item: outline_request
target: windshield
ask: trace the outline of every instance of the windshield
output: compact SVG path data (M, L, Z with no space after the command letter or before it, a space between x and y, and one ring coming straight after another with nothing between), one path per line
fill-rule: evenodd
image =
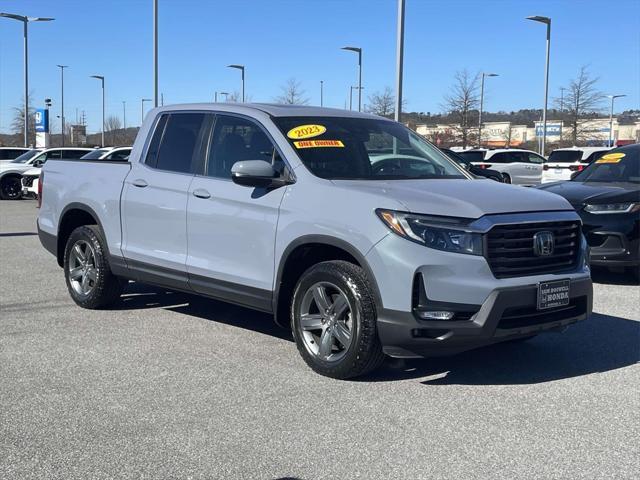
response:
M640 183L640 146L634 146L630 148L615 149L607 153L591 164L573 178L574 181L585 182L629 182Z
M26 163L36 155L40 153L41 151L42 150L38 150L34 149L35 150L30 150L24 153L13 160L10 162L15 163Z
M109 151L109 149L96 149L80 157L82 159L100 159L105 153Z
M583 152L580 150L554 150L550 155L547 162L554 162L571 163L580 161L582 157Z
M288 139L304 164L315 176L328 179L390 180L405 179L469 178L464 171L435 147L401 124L385 120L339 117L282 117L273 119L277 126Z

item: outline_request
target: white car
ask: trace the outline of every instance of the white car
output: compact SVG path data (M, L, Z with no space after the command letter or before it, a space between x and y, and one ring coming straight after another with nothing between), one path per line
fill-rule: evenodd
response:
M118 161L127 161L131 151L131 147L103 147L105 148L89 149L87 154L86 148L81 152L85 154L79 158L83 160L95 160ZM22 192L23 196L33 197L37 197L38 191L39 178L41 173L41 167L36 167L24 172L22 176ZM68 158L64 154L62 158ZM69 157L73 159L78 157Z
M64 158L78 158L94 149L87 148L64 147L43 149L34 154L33 151L29 151L13 160L8 162L2 162L0 165L0 198L4 200L16 200L22 198L22 187L21 178L23 173L35 167L39 167L51 158L59 159Z
M550 155L544 166L543 170L542 183L570 180L573 173L581 171L592 162L611 149L608 147L574 147L568 148L562 148L554 150Z
M2 146L4 147L0 147L0 161L9 161L13 160L19 156L31 150L30 148L24 147L6 147Z
M518 149L472 149L474 150L459 151L458 154L480 168L491 169L498 171L501 173L505 183L511 183L516 185L529 186L535 186L540 184L542 179L543 165L545 158L530 150Z

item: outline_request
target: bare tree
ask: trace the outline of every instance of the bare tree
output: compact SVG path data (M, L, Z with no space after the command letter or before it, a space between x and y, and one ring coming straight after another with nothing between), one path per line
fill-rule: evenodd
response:
M241 93L238 91L234 91L226 96L226 102L238 103L242 102ZM251 102L252 96L247 94L245 94L245 102Z
M444 97L444 108L457 119L460 126L463 147L466 147L471 136L469 133L471 118L471 112L478 109L479 103L479 74L472 75L466 69L455 73L454 79L454 84L449 94Z
M377 115L386 117L393 115L395 108L395 97L392 89L387 85L382 92L377 91L368 97L368 103L365 107L365 111Z
M123 135L122 134L122 125L118 116L111 115L106 118L105 123L105 130L109 136L111 145L117 145Z
M24 120L25 116L24 101L24 96L22 99L21 106L13 108L14 115L11 124L11 129L14 134L18 134L24 137ZM31 107L32 103L32 93L29 93L28 100L29 106L28 121L29 127L28 144L35 146L35 109Z
M575 146L578 141L584 139L586 132L584 127L586 122L580 120L590 114L597 113L601 108L601 103L604 97L603 93L597 90L595 86L599 79L591 77L587 66L582 66L576 78L570 81L563 99L563 106L566 117L568 119L572 142ZM560 100L555 98L555 102L560 107Z
M285 85L281 86L282 94L274 99L277 103L295 105L306 105L309 103L309 99L305 97L305 91L301 87L301 83L294 78L290 78Z

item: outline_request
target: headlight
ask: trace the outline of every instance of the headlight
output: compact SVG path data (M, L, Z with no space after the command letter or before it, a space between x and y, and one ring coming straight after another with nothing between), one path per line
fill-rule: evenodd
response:
M633 212L640 211L640 203L626 202L628 203L600 204L589 204L585 205L585 211L595 214L627 213Z
M458 253L477 255L483 255L482 234L464 230L464 225L460 219L445 217L432 217L381 209L377 209L376 213L389 229L400 236L433 249Z

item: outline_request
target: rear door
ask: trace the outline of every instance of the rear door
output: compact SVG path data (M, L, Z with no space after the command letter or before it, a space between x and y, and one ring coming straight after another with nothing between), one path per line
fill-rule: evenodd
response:
M540 184L542 179L543 165L545 161L544 157L541 156L533 152L521 152L523 157L526 159L525 172L525 176L522 182L527 185L536 185Z
M215 297L223 298L258 309L270 310L274 273L274 248L279 209L286 187L268 190L237 185L231 179L231 169L234 163L243 160L269 160L278 171L284 172L285 165L272 139L260 125L250 118L221 114L216 116L215 125L211 134L205 168L194 179L189 188L187 212L188 252L187 263L190 285L193 290Z
M131 268L144 271L160 284L183 286L187 284L186 271L187 237L186 232L186 210L189 186L202 160L202 140L208 114L200 112L177 112L161 114L158 118L150 141L141 160L132 164L132 168L124 183L121 209L123 238L123 254Z

